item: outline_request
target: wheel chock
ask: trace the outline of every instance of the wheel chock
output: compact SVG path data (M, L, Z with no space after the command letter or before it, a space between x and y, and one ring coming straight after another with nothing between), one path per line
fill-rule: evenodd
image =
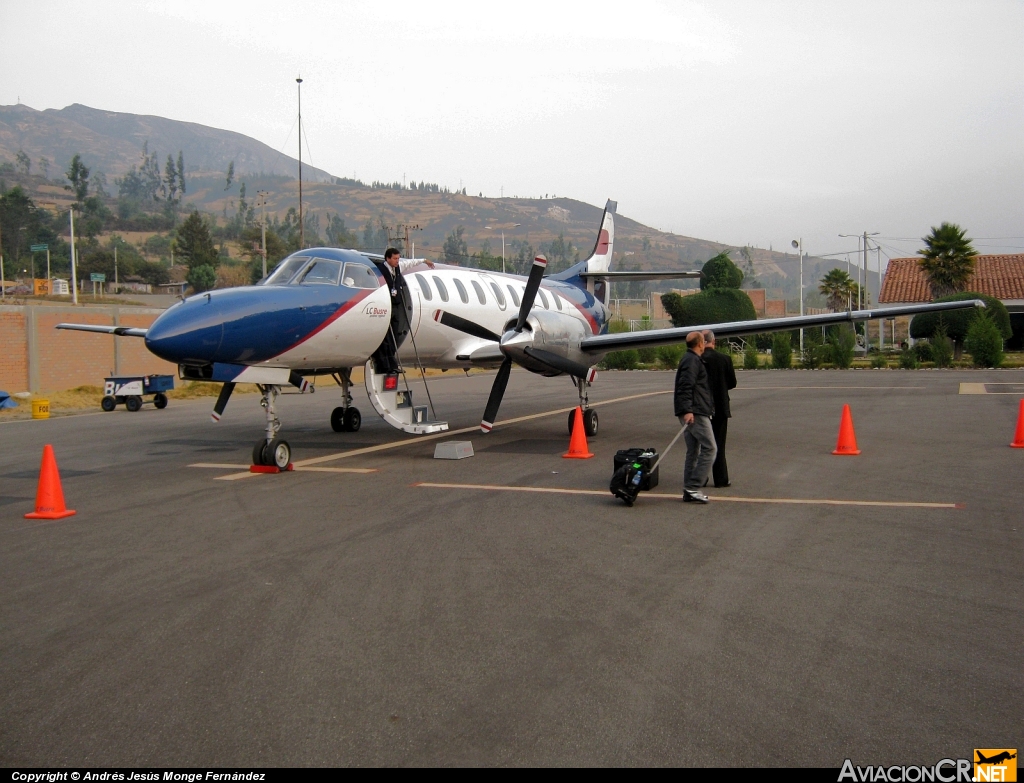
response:
M294 470L294 466L293 463L289 463L284 469L281 469L276 466L254 465L250 465L250 473L256 473L275 474Z

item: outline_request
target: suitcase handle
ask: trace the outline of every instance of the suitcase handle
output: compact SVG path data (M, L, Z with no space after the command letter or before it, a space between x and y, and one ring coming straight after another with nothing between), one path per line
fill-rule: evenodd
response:
M660 463L673 447L686 430L689 425L688 424L684 424L680 431L676 435L652 467L650 473L654 472L660 464Z

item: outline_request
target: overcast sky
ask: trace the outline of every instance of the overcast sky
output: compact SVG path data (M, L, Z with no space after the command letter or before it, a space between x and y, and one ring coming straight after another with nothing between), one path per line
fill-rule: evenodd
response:
M7 2L1 3L0 103L46 109L78 103L109 110L159 115L242 132L295 155L295 76L303 76L303 119L312 163L336 175L385 180L426 180L487 195L571 196L597 205L616 198L623 213L655 227L711 240L783 249L798 236L815 255L857 247L838 233L879 232L890 255L911 255L930 226L947 219L967 227L980 252L1024 252L1024 2L941 2L595 2L449 3Z

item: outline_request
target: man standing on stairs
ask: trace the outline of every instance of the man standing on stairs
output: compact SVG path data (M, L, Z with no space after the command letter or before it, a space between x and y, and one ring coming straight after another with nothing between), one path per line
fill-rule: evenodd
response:
M374 365L378 373L390 374L399 372L397 357L397 344L395 335L401 332L405 319L404 313L406 284L403 272L421 261L414 259L401 259L398 249L389 246L385 253L384 277L389 289L391 301L391 323L384 340L373 356ZM434 268L434 262L424 260L428 268Z

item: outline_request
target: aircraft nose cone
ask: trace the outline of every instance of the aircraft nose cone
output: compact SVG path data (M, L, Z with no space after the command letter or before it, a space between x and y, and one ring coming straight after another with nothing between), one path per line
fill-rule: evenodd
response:
M161 358L177 364L200 364L212 362L223 337L223 324L221 315L210 304L210 299L204 295L180 302L161 314L147 331L145 342L148 349Z

